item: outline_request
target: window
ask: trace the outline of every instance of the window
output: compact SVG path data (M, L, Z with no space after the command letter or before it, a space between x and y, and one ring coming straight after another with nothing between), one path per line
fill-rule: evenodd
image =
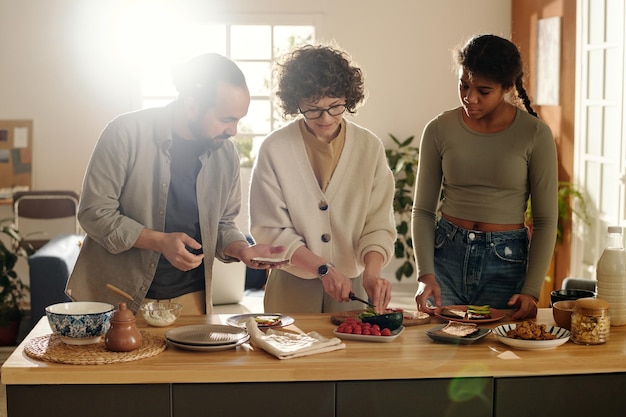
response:
M272 82L272 65L274 60L291 47L314 41L315 31L313 25L259 24L233 24L211 23L203 24L185 25L175 31L181 41L170 39L152 43L158 45L152 53L148 50L140 65L142 108L161 106L176 98L176 92L171 81L170 71L173 64L207 52L214 52L222 54L234 60L245 74L251 95L251 102L248 114L239 124L238 135L234 140L239 151L243 166L250 166L262 138L270 132L284 124L281 113L271 101Z

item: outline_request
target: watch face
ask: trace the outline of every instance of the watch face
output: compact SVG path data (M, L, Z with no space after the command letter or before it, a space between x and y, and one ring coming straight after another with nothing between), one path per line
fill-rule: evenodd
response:
M329 266L326 264L322 265L318 268L318 274L319 276L323 276L327 274L329 270Z

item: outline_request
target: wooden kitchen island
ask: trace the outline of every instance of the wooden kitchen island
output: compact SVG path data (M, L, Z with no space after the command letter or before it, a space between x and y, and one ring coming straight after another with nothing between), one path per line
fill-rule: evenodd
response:
M65 365L31 359L22 352L29 339L51 333L45 316L2 366L2 382L6 384L8 417L58 416L123 417L271 416L276 417L416 416L420 417L459 416L513 417L520 416L626 416L626 406L623 393L626 384L626 327L611 327L610 341L603 345L583 346L569 342L555 349L535 351L515 350L501 343L491 334L471 345L456 345L434 342L424 332L442 323L435 317L430 324L409 327L392 343L373 343L347 340L346 349L287 360L280 360L245 343L233 350L209 352L185 351L172 346L156 356L130 362L98 365ZM314 315L292 315L296 322L285 329L307 332L314 330L327 337L333 337L334 326L327 315ZM175 326L208 323L224 323L228 315L181 317ZM539 323L553 324L551 309L539 309ZM139 327L155 334L163 334L171 328L149 327L138 318ZM491 327L511 321L507 318L482 327Z

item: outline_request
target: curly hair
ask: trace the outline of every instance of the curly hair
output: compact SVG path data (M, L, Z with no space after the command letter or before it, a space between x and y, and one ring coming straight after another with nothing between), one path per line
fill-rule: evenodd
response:
M505 89L514 86L520 99L529 113L537 117L537 113L533 110L527 93L523 85L523 65L521 55L517 47L509 40L490 34L484 34L471 37L462 48L458 48L455 52L456 63L470 72L498 83Z
M297 48L282 56L276 63L274 68L275 86L275 95L283 112L283 116L294 116L299 114L299 102L304 99L316 101L324 97L345 97L347 111L355 114L357 106L365 99L364 88L364 77L362 71L351 62L351 58L346 52L334 47L323 45L306 45Z

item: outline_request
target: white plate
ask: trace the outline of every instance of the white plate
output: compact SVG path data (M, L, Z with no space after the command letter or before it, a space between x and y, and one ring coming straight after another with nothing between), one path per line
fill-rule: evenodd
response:
M515 329L516 325L515 323L510 323L498 326L491 331L499 341L514 348L525 350L540 350L551 349L566 343L570 337L570 331L560 327L554 326L546 326L546 331L557 336L557 338L552 340L527 340L510 338L506 336L507 331Z
M291 324L295 321L292 317L280 314L274 313L255 313L251 314L246 314L231 316L226 319L226 324L237 327L244 328L246 327L246 323L250 317L254 318L266 316L278 316L281 321L276 324L270 326L259 323L256 324L260 329L273 328L277 328L287 326Z
M226 350L233 349L249 340L250 336L249 335L239 340L235 343L233 343L222 345L199 345L180 343L176 342L172 340L168 339L168 343L179 348L187 350L196 351L205 351L203 352L212 351L221 351Z
M390 336L382 336L364 335L344 333L339 332L335 329L333 332L335 336L341 339L346 340L350 340L372 342L392 342L403 332L405 328L404 326L400 326L400 327L393 331L392 331Z
M200 346L215 346L233 344L237 343L242 339L249 336L246 330L225 325L206 324L204 325L194 325L179 327L168 331L164 334L167 340L180 344Z

